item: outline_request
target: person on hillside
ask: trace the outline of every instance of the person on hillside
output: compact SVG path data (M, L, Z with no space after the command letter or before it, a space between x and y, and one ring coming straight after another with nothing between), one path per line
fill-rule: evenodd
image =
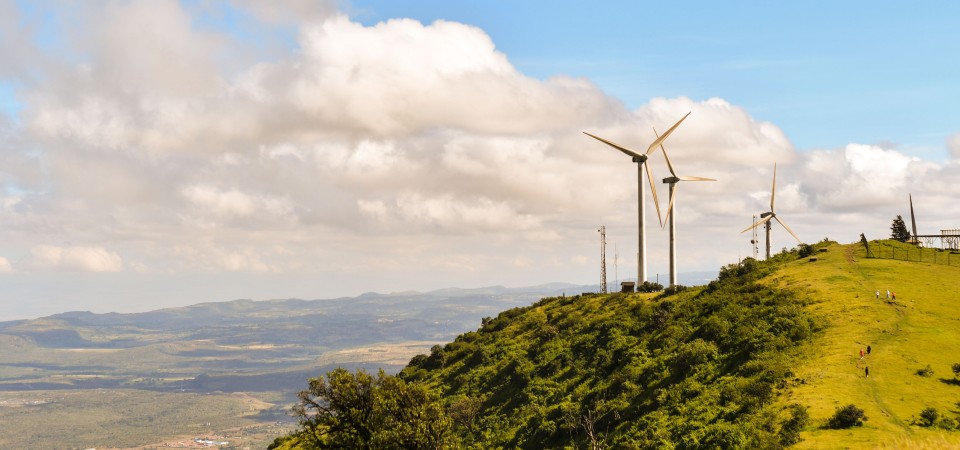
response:
M869 367L866 367L864 368L865 372L865 377L869 377Z
M890 299L891 295L891 293L889 289L886 292L886 298L889 299Z
M862 347L860 350L860 359L862 360L864 356L864 351Z
M872 346L868 345L866 351L867 354L869 355L871 352L871 347Z
M896 293L894 293L896 292L892 293L892 300L895 301L896 299Z

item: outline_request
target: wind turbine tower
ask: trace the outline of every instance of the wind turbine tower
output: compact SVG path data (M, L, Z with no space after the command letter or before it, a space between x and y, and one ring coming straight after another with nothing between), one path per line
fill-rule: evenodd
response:
M675 172L673 167L669 159L667 152L661 142L661 146L671 177L663 178L663 183L669 184L669 205L666 213L669 224L669 235L670 251L669 255L670 275L669 286L677 286L676 255L676 235L675 218L676 214L673 211L675 204L675 194L676 184L681 181L716 181L715 179L702 177L684 176L678 176ZM653 133L657 134L655 128Z
M606 294L607 292L606 271L605 250L606 246L605 235L605 226L601 226L599 230L600 235L601 247L601 293Z
M689 112L649 145L645 153L641 154L622 146L589 133L583 133L614 148L631 157L632 161L637 164L638 176L638 264L637 285L647 281L646 237L644 220L645 216L645 210L643 177L644 167L646 170L658 216L662 223L659 206L651 169L646 163L650 154L656 150L683 121L691 113Z
M912 236L911 240L914 245L920 245L920 242L918 238L917 231L916 223L912 201L912 194L909 194L910 211L912 227Z
M760 214L761 220L756 222L752 225L741 232L742 233L755 228L762 224L765 224L766 246L766 259L769 259L771 255L771 242L770 238L772 225L772 219L774 219L784 227L799 243L803 243L799 238L776 214L774 209L775 201L776 175L776 162L774 166L772 189L771 192L770 211L762 213Z

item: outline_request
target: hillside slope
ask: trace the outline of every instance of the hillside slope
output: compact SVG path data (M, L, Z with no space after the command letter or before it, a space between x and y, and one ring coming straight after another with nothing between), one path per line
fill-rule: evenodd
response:
M955 430L960 389L950 366L960 361L960 267L926 263L864 258L862 247L824 242L812 247L813 255L787 251L766 262L748 261L723 268L717 281L671 295L618 294L547 298L528 307L509 309L447 345L413 359L399 376L408 382L425 383L441 392L462 448L779 448L795 445L799 448L947 448L960 446L960 434ZM863 426L838 431L824 426L839 407L851 404L863 409L868 419ZM936 408L941 427L919 427L917 418L924 408ZM896 291L897 300L876 299L874 292ZM869 345L872 351L861 359L858 352ZM298 448L295 440L284 448Z
M721 270L719 281L673 295L653 297L639 294L591 295L545 299L527 308L516 308L484 322L479 331L465 334L443 348L413 360L400 376L410 381L420 381L438 387L447 398L454 416L470 406L477 411L474 417L456 417L465 448L561 448L569 445L596 448L775 448L796 443L805 416L803 408L776 401L779 393L788 390L794 378L790 363L800 344L810 341L821 327L814 315L806 313L807 298L794 290L758 281L797 256L788 253L771 262L750 261Z
M924 408L936 408L941 415L955 420L960 412L960 385L950 367L960 360L960 255L924 249L923 261L932 261L935 253L941 264L867 258L861 245L831 246L830 252L818 254L817 262L788 264L767 280L770 284L803 291L813 300L809 310L827 322L824 332L807 347L794 365L796 374L807 382L786 393L786 400L807 405L814 423L821 423L840 406L852 403L863 409L869 419L863 427L840 431L811 428L797 448L853 447L924 448L960 448L960 432L914 425ZM884 247L914 252L918 251L907 244L885 241L871 243L871 248ZM929 377L917 374L929 365L933 372ZM859 349L872 348L870 353L860 360ZM897 296L895 301L885 299L888 289ZM942 265L945 256L951 257L951 266ZM880 300L874 293L881 290Z

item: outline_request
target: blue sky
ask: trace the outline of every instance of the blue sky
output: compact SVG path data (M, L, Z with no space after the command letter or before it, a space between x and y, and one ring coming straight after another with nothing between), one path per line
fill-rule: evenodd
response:
M361 293L556 282L595 283L598 277L597 227L606 224L608 244L618 246L620 278L636 271L636 168L617 152L582 135L583 130L640 150L654 139L651 128L663 129L691 112L665 145L680 173L719 180L680 187L677 202L679 271L711 271L753 253L745 227L769 207L771 170L777 164L777 213L805 242L885 237L894 216L907 213L907 195L912 192L921 235L959 226L955 204L960 183L960 127L951 113L960 98L955 55L960 54L960 6L857 2L695 2L691 3L573 2L146 0L108 2L0 2L0 243L0 321L69 310L132 311L239 298L327 298ZM666 234L656 225L648 227L649 276L666 275ZM777 227L771 244L776 251L798 243ZM665 163L654 154L655 179L666 175ZM648 193L647 224L659 223Z

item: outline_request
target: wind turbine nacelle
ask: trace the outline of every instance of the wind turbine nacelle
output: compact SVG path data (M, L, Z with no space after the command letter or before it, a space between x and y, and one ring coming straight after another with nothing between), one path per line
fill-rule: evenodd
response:
M632 157L632 161L636 163L643 163L647 161L648 157L647 155L640 155L638 156L634 156Z
M761 218L765 218L773 214L772 212L765 212L760 215Z
M674 176L675 177L668 177L663 179L663 183L670 184L677 183L681 180L679 178Z

